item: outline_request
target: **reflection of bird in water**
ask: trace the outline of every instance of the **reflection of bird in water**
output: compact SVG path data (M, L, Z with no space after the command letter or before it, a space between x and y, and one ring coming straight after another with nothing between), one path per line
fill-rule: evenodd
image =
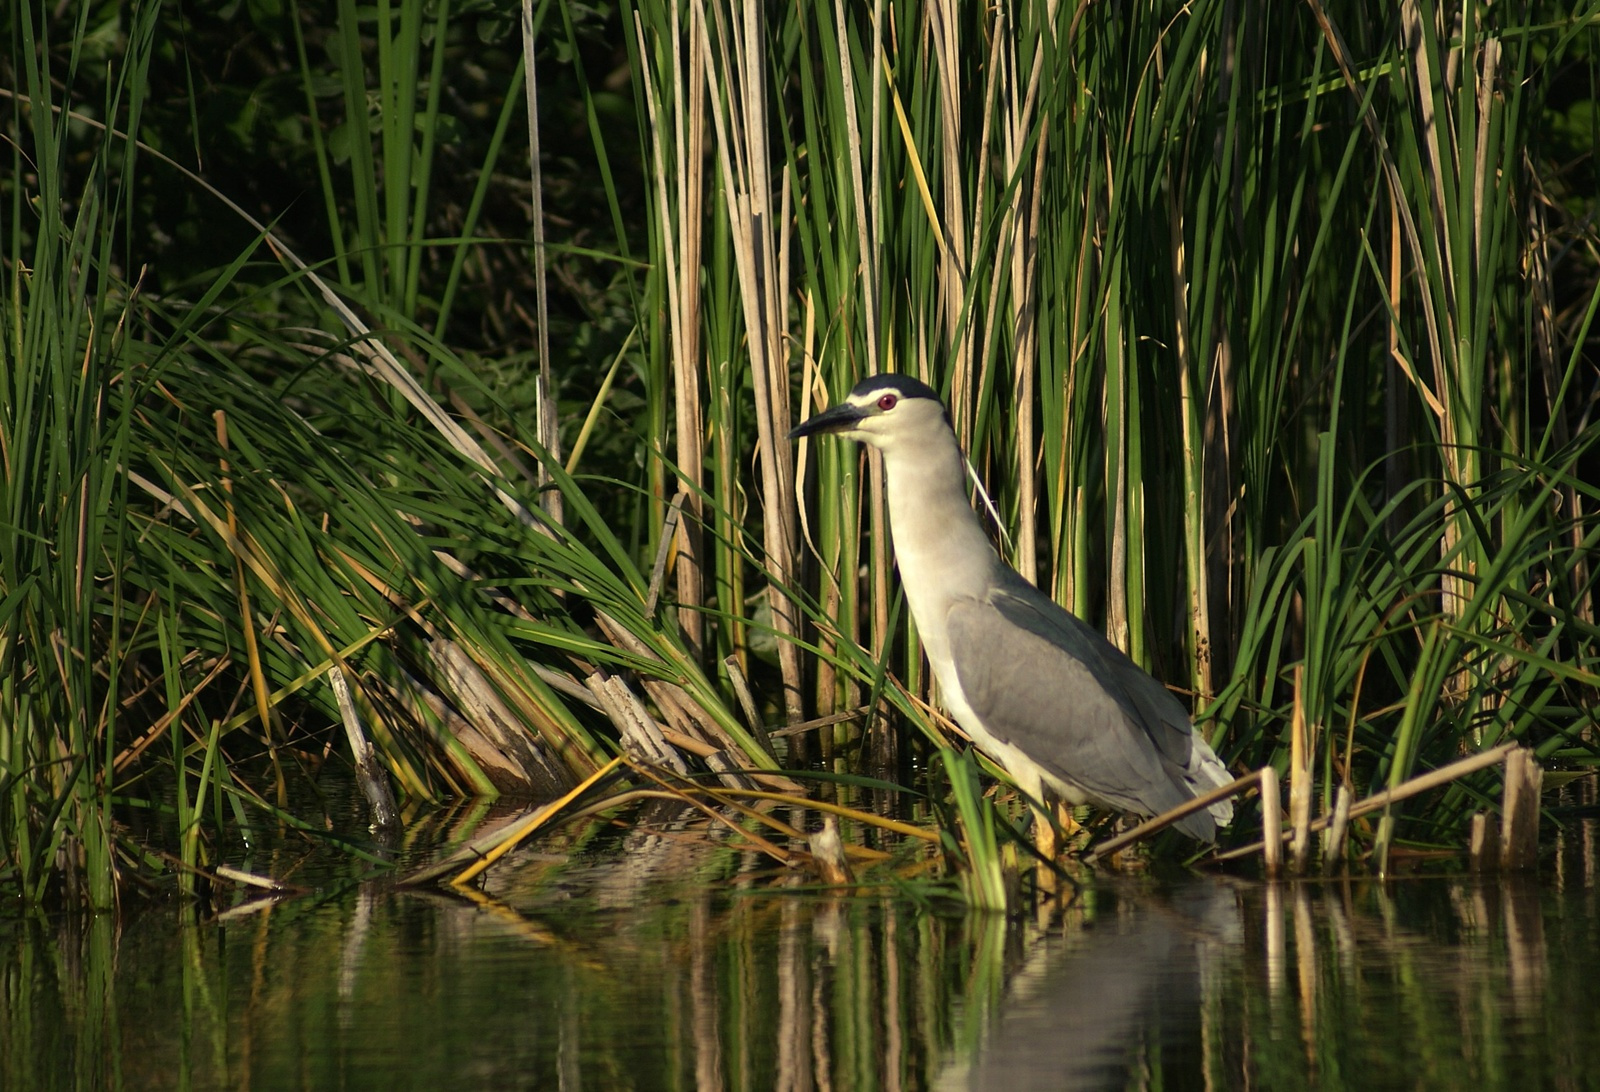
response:
M1146 1069L1151 1058L1159 1058L1166 1087L1180 1074L1201 1071L1201 971L1210 947L1238 942L1242 929L1233 889L1218 882L1194 882L1161 896L1142 894L1116 901L1113 910L1096 914L1092 928L1046 937L1010 982L1004 1000L990 1018L990 1029L974 1055L951 1064L934 1085L941 1090L1072 1090L1128 1087L1131 1071Z

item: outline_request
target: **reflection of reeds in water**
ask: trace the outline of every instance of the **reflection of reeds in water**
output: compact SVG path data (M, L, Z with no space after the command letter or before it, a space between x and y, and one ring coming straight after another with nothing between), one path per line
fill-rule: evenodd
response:
M1450 1087L1488 1075L1486 1066L1524 1050L1513 1018L1561 1024L1564 1014L1552 1011L1548 986L1553 971L1544 926L1551 895L1528 877L1507 877L1497 882L1443 878L1416 880L1398 886L1361 882L1274 884L1246 897L1246 921L1260 913L1267 997L1264 1026L1257 1026L1259 1009L1247 1003L1256 989L1236 975L1251 976L1253 958L1247 955L1224 992L1226 1035L1240 1035L1262 1049L1248 1061L1259 1075L1286 1067L1311 1075L1348 1070L1352 1020L1373 1025L1372 1042L1404 1028L1415 1056L1395 1059L1394 1074L1427 1074L1427 1086ZM1303 1057L1291 1062L1282 1054L1282 1040L1297 1042ZM1292 995L1285 990L1285 972L1292 963L1299 989ZM1285 944L1285 917L1292 919L1292 948Z
M15 1088L428 1084L725 1089L811 1089L1297 1087L1359 1077L1363 1086L1494 1087L1494 1066L1518 1073L1518 1087L1538 1087L1593 1061L1592 1004L1600 970L1591 944L1593 889L1558 892L1528 883L1433 880L1256 885L1194 879L1168 886L1147 879L1085 889L1077 900L1024 922L995 914L942 916L901 900L774 895L741 880L748 856L718 849L660 814L654 836L592 823L588 834L518 856L471 901L368 882L345 898L300 898L217 927L150 914L116 925L102 916L52 934L33 924L9 926L0 966L0 1084Z

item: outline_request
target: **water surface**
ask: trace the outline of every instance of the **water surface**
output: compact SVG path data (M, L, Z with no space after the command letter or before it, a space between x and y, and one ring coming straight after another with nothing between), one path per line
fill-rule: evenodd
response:
M548 839L492 869L485 889L467 898L395 888L391 874L291 838L242 864L307 886L299 896L251 904L232 893L208 911L172 899L110 917L0 917L0 1080L7 1089L726 1089L1339 1088L1588 1088L1600 1083L1600 924L1592 828L1579 824L1537 882L1480 882L1468 876L1276 884L1203 876L1100 878L1068 906L1043 908L1021 920L963 914L895 892L851 899L792 893L764 859L706 837L699 820L664 819L633 830L605 825ZM399 852L425 857L434 849L423 835Z

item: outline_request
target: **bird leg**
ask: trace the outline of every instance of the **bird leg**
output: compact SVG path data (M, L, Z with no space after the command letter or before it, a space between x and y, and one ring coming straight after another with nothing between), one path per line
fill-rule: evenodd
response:
M1053 865L1059 848L1055 830L1047 807L1041 802L1030 800L1029 807L1033 814L1033 839L1036 850L1045 863L1036 866L1037 888L1039 894L1051 900L1058 892L1057 876Z
M1034 836L1035 848L1046 861L1054 862L1060 847L1055 828L1048 809L1041 805L1031 805L1034 813Z
M1033 814L1034 825L1033 834L1035 848L1045 860L1053 862L1059 849L1054 826L1051 821L1043 781L1036 770L1013 768L1010 772L1018 789L1023 795Z

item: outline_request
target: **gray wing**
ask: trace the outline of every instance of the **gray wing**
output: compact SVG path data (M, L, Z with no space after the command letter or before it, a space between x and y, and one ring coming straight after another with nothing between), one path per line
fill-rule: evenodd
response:
M1192 729L1182 707L1169 692L1090 627L1008 569L985 599L957 601L948 615L951 647L964 652L956 657L957 676L968 704L990 732L1020 749L1064 781L1117 808L1149 815L1177 806L1194 795L1183 779L1193 754ZM1204 812L1194 818L1196 837L1214 838L1214 828Z

